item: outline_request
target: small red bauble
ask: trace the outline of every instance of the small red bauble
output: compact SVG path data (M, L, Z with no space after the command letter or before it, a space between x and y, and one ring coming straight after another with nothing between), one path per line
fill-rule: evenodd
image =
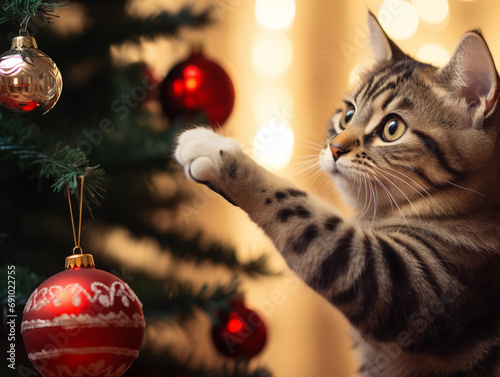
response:
M120 377L138 356L144 333L145 323L140 301L128 285L110 273L95 268L91 254L72 255L66 259L67 269L46 280L32 293L25 307L22 324L22 335L29 358L43 377Z
M203 112L214 128L220 127L228 118L233 108L235 97L234 87L230 78L224 69L216 62L207 58L200 50L194 49L188 59L175 65L162 82L160 98L165 115L171 120L181 116L193 117Z
M224 355L236 359L249 359L255 356L264 348L267 338L267 331L263 320L256 312L247 308L244 304L243 300L239 299L232 302L231 306L228 310L220 312L217 317L218 321L213 327L212 332L212 338L218 350Z

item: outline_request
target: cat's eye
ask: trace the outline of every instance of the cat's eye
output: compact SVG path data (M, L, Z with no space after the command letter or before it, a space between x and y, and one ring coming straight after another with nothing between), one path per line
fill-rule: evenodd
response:
M343 112L340 119L340 127L341 129L345 129L348 125L352 119L354 115L356 110L355 110L354 106L351 105L347 107Z
M382 136L384 141L392 142L400 138L404 133L407 127L405 123L399 118L391 118L386 122L382 132Z

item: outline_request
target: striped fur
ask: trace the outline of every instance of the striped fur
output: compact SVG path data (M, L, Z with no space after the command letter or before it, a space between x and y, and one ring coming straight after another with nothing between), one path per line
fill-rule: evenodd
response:
M350 218L253 162L233 141L202 127L187 131L180 136L175 156L191 179L207 185L247 212L272 240L292 270L314 290L342 312L353 326L355 348L363 355L359 375L366 377L500 377L500 209L500 112L497 108L498 76L484 39L476 30L465 35L448 65L438 68L418 62L405 55L387 37L371 14L369 20L373 43L378 61L345 99L345 108L335 114L328 128L328 142L320 156L320 165L331 175L343 198L360 211L358 216ZM394 128L386 128L388 137L384 137L384 129L394 118L406 125L405 131L395 141L388 141Z

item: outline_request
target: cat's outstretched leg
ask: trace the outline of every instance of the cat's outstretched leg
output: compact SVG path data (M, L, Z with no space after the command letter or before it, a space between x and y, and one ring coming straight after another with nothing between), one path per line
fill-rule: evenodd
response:
M182 165L187 176L196 182L204 184L224 197L233 204L240 207L248 213L254 221L263 226L261 222L265 219L269 220L269 209L271 198L267 198L273 190L296 188L292 183L267 171L252 160L233 139L221 136L209 129L202 127L185 131L179 138L175 154L176 160ZM303 191L300 196L308 196Z

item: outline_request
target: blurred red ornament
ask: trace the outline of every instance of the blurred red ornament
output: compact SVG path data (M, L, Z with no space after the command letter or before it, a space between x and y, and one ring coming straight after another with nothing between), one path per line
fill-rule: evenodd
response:
M231 307L227 310L219 312L217 316L218 323L213 326L212 333L213 340L218 350L224 355L236 359L249 359L255 356L264 348L267 338L267 332L265 324L261 317L254 311L247 308L242 299L236 299L231 303Z
M43 377L79 377L83 376L102 377L117 377L122 375L137 358L144 334L145 322L140 301L128 285L110 273L94 268L93 259L90 254L72 255L66 259L66 270L55 275L43 282L31 295L24 309L22 325L22 335L29 358Z
M175 65L162 82L160 98L165 115L171 120L177 117L184 116L193 117L201 113L205 114L213 127L218 128L227 120L233 108L235 97L234 87L230 78L224 69L216 62L207 58L199 49L193 49L188 59Z

